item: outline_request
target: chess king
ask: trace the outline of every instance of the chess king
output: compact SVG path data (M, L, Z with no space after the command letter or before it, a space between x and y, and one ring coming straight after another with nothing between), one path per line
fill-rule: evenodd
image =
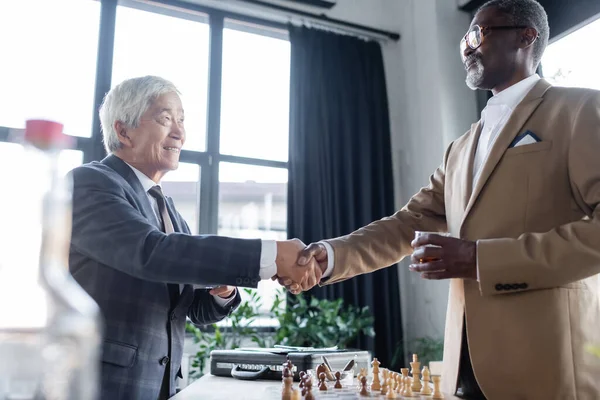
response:
M438 169L432 174L429 185L416 193L400 211L345 236L310 244L299 256L299 265L314 258L320 263L321 284L330 284L392 265L412 254L411 269L426 279L450 279L450 287L445 329L442 391L474 399L600 399L600 362L585 350L587 345L600 342L600 189L600 93L594 90L554 87L535 73L548 41L549 31L546 12L536 0L492 0L483 5L477 12L460 46L468 87L490 90L493 94L479 120L470 130L449 145ZM450 232L451 237L429 234L412 241L416 231ZM309 288L305 282L287 282L291 291Z

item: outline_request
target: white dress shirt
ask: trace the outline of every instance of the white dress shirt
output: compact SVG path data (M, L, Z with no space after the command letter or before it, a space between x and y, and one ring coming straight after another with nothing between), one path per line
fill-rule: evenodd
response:
M473 171L473 188L479 176L488 154L499 134L505 126L512 113L517 106L525 97L529 91L533 88L540 78L537 73L511 86L489 99L486 106L482 112L481 118L482 128L474 160ZM323 279L331 275L334 265L334 254L332 246L326 242L320 242L324 244L327 251L328 265L323 275ZM477 265L477 276L479 281L479 269Z
M260 269L259 275L261 279L270 279L278 271L275 263L277 250L275 241L271 240L263 240L261 248ZM147 192L156 185L160 186L160 182L156 183L143 173L134 167L127 163L126 163L133 171L144 189L156 216L159 221L161 220L158 204L155 198ZM229 298L225 299L217 295L213 295L217 304L223 307L226 306L234 300L237 289L235 290Z

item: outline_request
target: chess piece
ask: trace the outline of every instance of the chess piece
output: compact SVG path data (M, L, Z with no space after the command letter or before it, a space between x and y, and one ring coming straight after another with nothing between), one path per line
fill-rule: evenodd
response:
M423 395L427 395L427 396L432 394L432 392L431 388L429 384L430 380L430 374L429 370L427 366L424 366L422 370L422 388L420 392Z
M385 378L385 373L383 373L384 377L382 381L381 390L381 395L386 395L388 391L388 382Z
M432 399L443 399L444 397L440 390L441 376L432 376L433 385L434 387L433 392Z
M359 373L357 377L357 378L360 383L361 377L367 377L368 375L367 369L365 368L361 368Z
M334 388L337 389L342 389L341 378L341 373L338 371L336 371L335 374L335 383Z
M414 393L412 390L412 385L411 378L407 376L405 378L405 392L404 396L407 397L414 397Z
M319 377L319 390L322 391L327 391L328 389L327 385L325 381L326 380L326 376L324 372L322 372L318 375Z
M406 385L408 378L408 372L409 372L407 368L401 368L401 372L402 376L400 379L401 379L402 386L402 390L400 394L403 396L406 396L407 390Z
M296 389L295 388L292 392L292 395L291 400L302 400L300 391Z
M371 364L372 364L373 370L373 380L371 384L371 391L377 391L381 390L381 387L379 377L379 368L380 362L376 359L378 358L374 358Z
M359 393L361 397L370 397L367 387L367 380L366 376L362 376L360 379L361 389Z
M282 392L282 400L291 400L292 396L292 392L293 378L290 371L287 367L283 367L282 381L283 385Z
M300 379L299 386L300 389L303 389L304 385L304 379L306 375L306 372L304 371L300 371L299 376ZM302 396L304 396L304 393L302 393Z
M312 380L310 379L305 382L306 395L305 393L305 400L313 400L315 399L313 394L312 393ZM309 377L311 376L309 375L308 375Z
M395 399L397 398L395 389L394 388L394 379L390 376L388 379L388 391L386 395L386 399Z
M411 368L412 380L412 384L411 388L413 392L417 393L420 392L422 387L420 379L420 361L419 363L417 354L413 354L413 362L410 363L412 370Z

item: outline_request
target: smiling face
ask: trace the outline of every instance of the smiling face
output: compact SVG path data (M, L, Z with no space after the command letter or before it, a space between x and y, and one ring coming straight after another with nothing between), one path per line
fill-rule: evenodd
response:
M167 172L178 168L180 151L185 141L184 113L178 93L170 92L157 97L142 116L137 127L133 128L127 127L120 121L115 121L115 128L122 146L115 154L120 158L142 172L154 181L158 183Z

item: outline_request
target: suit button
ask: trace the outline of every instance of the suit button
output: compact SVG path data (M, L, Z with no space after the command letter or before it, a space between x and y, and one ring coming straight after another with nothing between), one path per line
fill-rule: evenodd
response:
M504 290L512 290L512 285L508 284L504 284L503 287Z
M174 312L172 312L170 316L170 319L173 321L177 319L176 313Z
M522 283L520 284L519 285L520 289L526 289L528 288L528 284L526 283Z
M512 284L511 287L514 291L515 290L521 289L521 285L519 284Z
M241 285L242 283L242 278L236 278L236 285Z
M258 281L256 279L252 279L251 282L252 285L255 286L257 285Z
M159 362L161 362L159 363L164 366L169 363L169 358L168 356L164 356L166 357L161 358Z
M248 285L250 283L250 279L249 278L244 278L243 283L243 284Z
M498 291L502 291L504 289L502 284L499 284L499 283L495 285L495 289Z

